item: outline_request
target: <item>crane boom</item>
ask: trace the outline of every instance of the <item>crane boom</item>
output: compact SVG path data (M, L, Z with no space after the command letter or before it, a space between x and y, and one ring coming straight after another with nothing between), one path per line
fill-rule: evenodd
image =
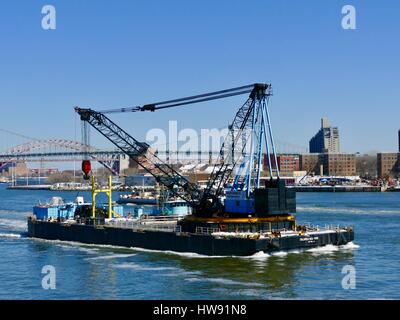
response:
M164 163L150 148L148 144L138 141L102 113L90 109L75 107L75 111L80 115L82 121L86 121L88 123L134 161L147 172L154 176L157 181L169 189L173 194L182 198L190 204L194 206L200 197L200 190L198 186L190 182L170 166Z
M218 91L181 98L153 103L142 105L144 106L127 107L110 109L99 111L104 114L132 112L149 111L153 112L157 110L186 105L209 101L219 99L240 95L252 92L252 91L257 84L250 84L252 85L247 85Z
M270 84L255 84L183 98L154 103L136 107L105 110L100 112L87 108L75 107L75 111L80 115L82 121L87 122L146 171L155 177L156 181L164 186L175 195L189 203L194 209L194 215L204 217L223 212L222 205L220 198L223 187L231 176L233 170L243 158L246 152L245 148L248 140L254 145L255 118L260 118L260 107L271 94L271 88ZM164 162L151 150L149 145L138 141L108 118L104 113L151 111L219 99L232 96L245 94L250 93L249 98L238 111L230 127L232 134L231 141L227 136L220 152L220 161L215 165L204 191L196 184L190 182L170 165ZM260 170L260 164L251 166L251 168ZM262 152L259 151L259 158Z

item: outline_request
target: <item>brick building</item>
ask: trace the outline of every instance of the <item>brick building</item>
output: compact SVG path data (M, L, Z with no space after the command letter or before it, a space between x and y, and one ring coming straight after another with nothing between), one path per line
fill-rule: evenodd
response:
M316 174L320 174L320 155L318 154L303 154L301 155L300 156L300 170Z
M280 173L280 176L292 177L294 171L299 171L300 169L300 159L299 155L293 154L278 154L277 157L278 168ZM265 174L269 175L269 171L267 157L268 156L264 155L264 170ZM276 166L275 167L275 162L272 155L271 154L271 159L272 169L274 170Z
M356 158L355 154L338 154L324 153L322 154L306 154L300 155L300 169L317 175L336 176L356 176Z
M400 153L378 153L377 156L377 171L378 177L383 178L390 176L393 177L399 177L400 175Z
M25 175L27 174L29 170L28 169L26 163L22 162L19 162L15 163L0 163L0 173L11 175L12 174L16 176Z
M355 154L323 154L322 157L322 163L323 167L324 175L335 176L356 176L356 158Z

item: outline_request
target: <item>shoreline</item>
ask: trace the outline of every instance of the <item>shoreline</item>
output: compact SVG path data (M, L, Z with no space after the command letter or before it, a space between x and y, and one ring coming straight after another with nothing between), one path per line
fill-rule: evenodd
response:
M296 192L385 192L387 191L383 188L379 186L295 186L292 188L294 188Z
M378 186L289 186L297 192L303 193L304 192L400 192L400 188L398 189L389 189L384 187ZM90 191L90 189L72 188L61 188L53 189L52 185L44 184L42 185L21 185L13 186L9 185L5 188L8 190L33 190L56 191L70 191L74 192L79 191ZM129 190L120 190L116 189L115 192L132 192Z

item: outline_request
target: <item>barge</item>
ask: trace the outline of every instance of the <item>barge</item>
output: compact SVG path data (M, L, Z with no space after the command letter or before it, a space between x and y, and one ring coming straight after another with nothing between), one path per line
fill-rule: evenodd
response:
M190 207L190 214L184 216L168 215L150 215L133 216L115 212L111 196L112 188L110 176L108 189L98 189L92 176L92 202L88 204L78 204L71 215L65 216L65 212L58 207L52 212L42 212L34 208L34 215L28 218L28 233L32 237L54 240L74 241L91 244L123 246L167 251L188 252L214 256L250 256L260 252L268 253L275 251L311 248L328 245L343 245L354 240L354 229L350 227L329 227L323 228L298 225L294 215L296 211L296 190L287 187L280 175L268 108L268 102L272 92L271 84L256 83L250 85L134 107L100 112L89 108L75 107L75 111L79 114L83 125L83 143L88 144L88 124L104 136L143 170L154 177L156 182L168 193L184 202L182 208L178 205L175 209ZM104 113L127 112L148 112L241 95L249 92L247 100L239 109L229 127L229 132L225 139L205 188L183 176L169 161L163 161L148 144L137 140L108 117ZM100 209L94 200L99 192L106 192L109 204ZM81 161L85 180L89 178L91 167L90 160ZM262 187L261 174L263 162L269 173L268 179Z
M261 252L270 253L276 251L287 251L297 249L306 249L329 245L343 245L354 240L354 232L352 228L344 228L338 227L321 229L317 227L302 226L299 230L255 232L227 232L211 228L198 228L193 232L183 232L178 223L163 227L159 225L154 226L126 221L122 223L109 223L99 220L68 222L50 222L28 217L28 232L31 237L52 240L58 240L79 242L87 244L120 246L131 248L141 248L153 250L170 251L186 253L194 253L212 256L250 256Z
M297 225L295 216L287 211L295 209L295 192L280 183L274 183L256 192L254 216L244 217L238 212L227 217L216 217L200 218L193 215L155 215L125 216L121 206L114 204L97 205L95 201L96 189L93 193L92 203L85 203L81 197L72 204L64 203L59 199L52 204L34 207L34 214L28 218L28 233L29 237L53 240L70 241L98 245L109 245L154 250L190 253L212 256L250 256L260 252L269 253L276 251L287 251L297 249L308 249L328 245L343 245L354 240L354 231L353 227L327 226L321 228L317 226L305 225ZM227 198L225 202L228 209L232 200ZM270 193L269 201L265 202L265 193ZM236 197L235 202L240 205L240 201ZM275 199L270 194L278 195ZM279 200L279 193L284 198Z

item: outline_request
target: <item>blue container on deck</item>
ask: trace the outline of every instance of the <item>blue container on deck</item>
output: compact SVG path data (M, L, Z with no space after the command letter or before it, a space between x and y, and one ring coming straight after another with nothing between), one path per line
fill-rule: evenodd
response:
M41 205L33 207L33 213L37 218L38 219L42 220L53 219L66 219L73 218L76 207L76 205L71 203L67 204L59 205L49 205L41 206Z
M225 205L225 211L228 213L237 213L246 215L253 214L254 212L254 198L252 198L248 199L246 191L227 191L226 194L226 198L224 203Z
M113 218L123 217L124 215L124 210L122 205L119 205L113 204L112 208L113 212L112 214ZM108 212L108 204L100 204L96 205L97 208L101 208Z
M164 205L157 211L159 211L158 215L168 215L181 216L185 216L191 214L191 208L187 203L186 201L180 200L171 200L173 201L168 201L164 203Z
M75 211L78 205L74 203L68 203L64 204L52 204L33 206L33 213L37 219L41 220L56 219L68 219L74 217ZM113 217L124 217L124 212L123 207L119 205L113 205ZM108 212L108 205L100 205L96 206L105 210Z

